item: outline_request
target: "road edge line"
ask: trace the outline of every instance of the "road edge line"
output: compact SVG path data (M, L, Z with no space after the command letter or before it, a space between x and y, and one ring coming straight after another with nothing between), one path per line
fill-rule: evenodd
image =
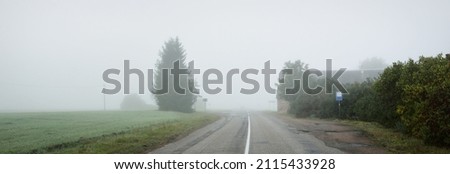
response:
M251 131L251 127L250 116L248 112L247 111L248 125L247 139L246 141L245 152L243 153L248 154L249 154L250 139Z

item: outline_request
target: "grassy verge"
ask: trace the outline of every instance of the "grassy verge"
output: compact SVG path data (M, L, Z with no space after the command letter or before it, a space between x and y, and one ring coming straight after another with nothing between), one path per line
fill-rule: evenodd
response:
M409 153L435 153L448 154L450 153L450 149L426 145L422 141L418 139L404 134L396 131L392 129L388 129L384 127L377 123L371 122L356 121L344 120L339 120L339 122L349 125L364 131L372 139L378 144L386 148L393 153L402 153L400 154Z
M201 127L218 119L218 117L207 113L197 113L187 114L171 112L147 111L111 111L107 112L65 112L43 113L18 113L0 114L0 153L142 153L159 147L179 137L187 134Z
M64 145L62 147L51 147L46 149L48 153L141 153L150 151L160 147L172 141L181 136L184 136L197 129L216 120L219 117L215 117L204 115L195 115L188 118L184 118L177 121L176 122L166 123L156 126L139 128L129 131L105 136L82 140Z

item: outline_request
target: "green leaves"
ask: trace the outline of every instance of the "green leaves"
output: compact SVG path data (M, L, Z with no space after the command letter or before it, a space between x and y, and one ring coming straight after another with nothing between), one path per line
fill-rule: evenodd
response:
M450 96L450 66L449 61L440 54L435 57L420 57L418 61L409 60L401 70L400 88L402 86L401 100L397 106L397 113L409 131L412 135L422 139L428 144L441 145L450 145L450 105L448 99Z

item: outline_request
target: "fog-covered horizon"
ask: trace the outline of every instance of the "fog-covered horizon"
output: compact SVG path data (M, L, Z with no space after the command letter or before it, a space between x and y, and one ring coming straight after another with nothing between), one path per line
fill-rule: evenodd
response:
M130 60L131 67L143 70L154 69L164 42L177 36L183 44L187 54L187 61L195 60L195 67L202 71L211 68L220 69L224 74L231 69L238 68L242 70L248 68L262 69L266 61L271 60L271 67L280 71L286 61L299 59L313 68L325 69L325 59L333 59L333 68L356 69L364 59L375 57L382 58L388 64L422 56L434 56L440 53L450 53L450 13L448 9L450 1L442 0L425 1L415 0L387 1L351 0L339 1L295 1L291 0L269 1L183 1L179 0L157 1L35 1L0 1L0 111L103 110L103 96L101 92L103 86L102 73L109 68L123 69L123 60ZM260 93L252 95L244 95L237 92L241 87L249 87L236 78L233 85L233 95L224 94L212 95L201 94L208 99L208 109L234 109L238 108L272 110L276 109L275 96L264 91L261 72L257 78L260 83ZM106 105L108 110L118 110L124 94L106 95ZM148 103L154 103L148 90L146 95L139 95ZM130 93L137 93L135 86ZM199 75L196 81L202 81ZM225 85L218 85L224 89Z

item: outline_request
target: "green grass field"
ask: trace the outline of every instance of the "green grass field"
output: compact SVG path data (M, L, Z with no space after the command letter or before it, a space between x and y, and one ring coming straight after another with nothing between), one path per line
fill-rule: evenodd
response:
M217 117L207 113L197 113L187 114L172 112L148 111L93 111L89 112L53 112L31 113L0 113L0 153L141 153L158 147L174 139L198 128L217 119Z

